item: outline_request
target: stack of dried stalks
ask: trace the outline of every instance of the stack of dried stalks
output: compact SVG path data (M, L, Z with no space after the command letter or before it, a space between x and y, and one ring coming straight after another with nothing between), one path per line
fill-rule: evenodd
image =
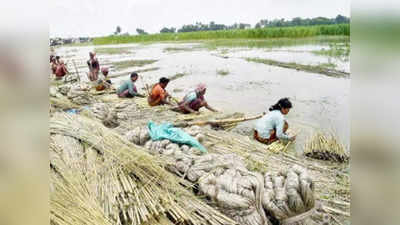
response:
M77 108L80 106L72 102L67 98L66 97L60 98L50 97L50 106L55 107L53 108L64 110L68 109Z
M314 134L306 144L304 150L304 154L308 157L323 160L328 160L338 162L348 162L349 156L347 152L345 147L338 141L337 137L333 134L327 135L321 132L317 132L319 133Z
M235 222L207 205L198 199L181 185L184 181L164 170L162 161L149 155L141 148L130 143L115 132L105 127L100 123L82 116L62 113L56 113L50 121L50 132L52 136L59 135L67 138L53 138L50 150L52 152L51 161L52 172L51 179L51 220L56 224L141 224L146 223L150 224L159 223L167 218L173 223L204 224L235 224ZM80 143L84 148L77 147L73 150L63 150L68 148L70 142L72 147ZM66 154L72 151L82 151L82 154Z

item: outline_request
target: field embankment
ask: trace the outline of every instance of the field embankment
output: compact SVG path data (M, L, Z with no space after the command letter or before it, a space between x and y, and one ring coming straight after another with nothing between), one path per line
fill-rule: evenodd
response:
M350 24L336 24L334 25L302 26L292 27L279 27L256 29L246 29L226 30L210 31L192 32L172 33L168 33L145 35L121 36L112 36L93 38L93 45L115 44L130 43L147 42L170 41L183 41L196 40L219 39L258 39L281 38L302 38L320 36L350 36Z

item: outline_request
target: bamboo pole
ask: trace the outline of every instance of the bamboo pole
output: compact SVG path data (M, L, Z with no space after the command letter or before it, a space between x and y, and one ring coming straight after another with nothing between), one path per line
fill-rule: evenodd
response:
M74 59L72 59L73 64L75 68L78 79L78 82L80 82L80 75L75 63Z
M224 124L230 124L248 121L258 119L262 117L264 115L263 114L259 115L250 117L245 117L237 119L231 119L217 120L199 121L189 122L183 123L179 123L174 126L183 127L196 125L199 126L211 125L214 126L220 126Z

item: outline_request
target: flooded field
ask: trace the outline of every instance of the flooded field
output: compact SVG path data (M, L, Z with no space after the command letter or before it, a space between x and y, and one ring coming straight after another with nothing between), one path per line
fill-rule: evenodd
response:
M138 71L140 78L136 84L139 89L145 92L145 84L150 85L158 81L159 77L177 77L169 85L167 89L173 96L180 99L188 91L192 89L200 82L206 83L208 87L206 97L210 105L224 112L242 112L248 115L255 115L264 112L281 97L288 97L292 100L294 107L287 117L290 125L301 130L295 145L295 152L300 153L307 138L316 130L329 131L334 131L347 146L349 142L349 103L350 77L344 78L332 77L318 73L304 72L301 68L293 69L247 61L246 58L256 58L296 64L318 66L333 70L350 73L350 62L344 57L318 53L323 53L332 47L328 44L311 44L283 47L256 48L236 47L227 47L207 48L204 43L155 43L146 45L140 44L109 45L105 46L65 47L57 48L56 53L65 58L70 72L75 72L74 61L82 80L87 80L86 74L88 70L86 63L89 51L98 51L97 56L101 65L110 67L110 75L116 88L122 80L128 79L130 71ZM235 130L240 133L250 135L254 121L239 125Z

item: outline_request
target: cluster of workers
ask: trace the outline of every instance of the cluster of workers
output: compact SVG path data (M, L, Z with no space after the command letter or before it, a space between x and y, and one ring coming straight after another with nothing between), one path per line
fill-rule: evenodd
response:
M55 76L57 80L59 80L63 77L68 73L69 73L63 60L59 58L61 57L59 56L50 55L50 64L52 72Z
M295 140L297 136L289 136L286 132L289 127L285 117L289 112L293 105L288 98L282 98L275 104L269 108L269 113L267 113L255 123L253 136L255 140L268 145L278 140L291 141ZM204 107L213 112L217 112L217 110L210 106L205 99L206 88L206 84L199 84L196 88L185 95L181 102L171 102L172 96L165 90L170 81L168 78L162 77L157 84L154 85L149 92L147 98L149 106L168 105L172 106L172 110L183 113L199 113L200 108ZM88 79L95 84L96 90L100 91L111 87L111 81L107 78L109 71L107 67L100 68L100 64L94 52L89 53L90 59L86 62L89 68ZM135 84L139 77L137 73L134 72L130 74L130 79L123 82L116 91L117 96L122 98L147 97L139 93ZM57 79L59 79L66 75L68 72L64 63L58 56L50 56L51 68Z
M172 110L184 113L199 113L200 108L204 107L213 112L217 112L217 110L210 106L205 99L206 88L206 84L199 84L195 89L186 94L182 101L175 104L171 101L172 97L170 95L166 90L166 88L170 81L168 78L164 77L160 78L158 83L153 86L147 98L149 106L168 105L172 105ZM117 93L118 97L122 98L145 97L145 95L138 93L135 83L139 77L137 73L133 72L130 76L130 79L122 83L120 87L117 89Z

